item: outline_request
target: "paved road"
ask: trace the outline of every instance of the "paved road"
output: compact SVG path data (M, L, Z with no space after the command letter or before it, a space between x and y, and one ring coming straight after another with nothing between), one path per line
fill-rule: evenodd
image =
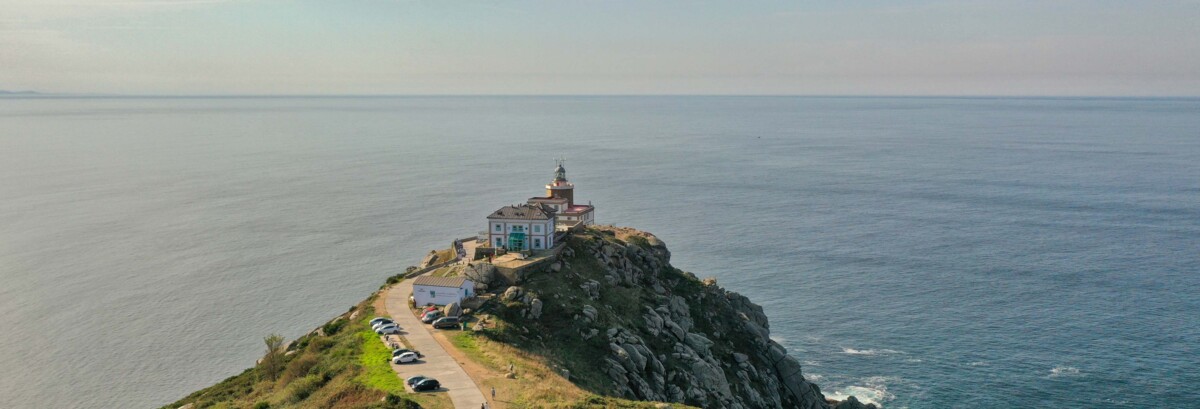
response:
M459 365L432 336L429 326L421 323L408 307L408 299L412 293L412 278L399 283L385 291L385 305L388 313L392 318L405 332L404 336L410 345L425 356L419 362L400 365L392 364L393 369L404 379L417 375L422 375L436 378L447 391L452 402L457 409L478 409L485 401L484 394L474 382Z
M466 254L460 261L461 264L465 265L469 263L474 260L475 251L479 244L476 240L467 240L469 241L462 242L464 250Z

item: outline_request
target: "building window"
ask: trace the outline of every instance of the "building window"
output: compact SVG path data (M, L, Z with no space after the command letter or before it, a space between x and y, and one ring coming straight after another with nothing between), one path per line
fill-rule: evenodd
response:
M541 225L536 225L534 226L533 227L533 231L536 233L540 233L541 231Z
M541 248L541 239L539 238L535 238L534 240L534 244L535 248Z
M495 239L496 244L494 245L497 247L501 247L503 242L502 239L503 238L497 237Z
M502 231L502 225L500 224L496 224L494 228L495 231Z

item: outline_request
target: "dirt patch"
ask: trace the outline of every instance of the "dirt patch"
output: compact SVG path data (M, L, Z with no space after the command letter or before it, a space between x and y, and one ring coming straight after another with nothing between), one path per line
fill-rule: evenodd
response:
M517 397L512 392L517 385L515 381L505 378L503 373L493 371L470 359L450 342L444 331L437 331L433 333L435 339L464 370L482 389L491 407L497 409L506 409L509 403ZM494 400L490 394L493 387L497 393Z

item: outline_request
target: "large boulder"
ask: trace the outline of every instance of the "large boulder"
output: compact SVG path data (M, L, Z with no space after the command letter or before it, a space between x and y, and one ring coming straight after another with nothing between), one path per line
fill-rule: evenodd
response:
M598 315L598 310L594 307L590 305L586 305L582 307L582 315L586 322L594 322Z
M695 377L698 386L707 391L714 391L724 397L731 396L731 391L730 386L722 370L717 366L705 360L694 360L691 366L691 372Z
M542 314L543 303L540 299L534 298L530 303L530 308L529 313L531 318L535 319L539 319Z
M521 297L522 293L522 288L518 286L511 286L504 292L502 296L503 300L508 301L514 301Z
M600 299L600 283L594 280L589 280L580 285L580 288L584 290L584 292L590 299L595 300Z
M646 328L649 333L656 336L660 334L664 326L664 321L662 317L657 314L654 310L647 307L647 313L643 316L646 323Z
M462 310L460 304L457 302L452 302L444 307L443 311L446 317L456 317L462 315Z

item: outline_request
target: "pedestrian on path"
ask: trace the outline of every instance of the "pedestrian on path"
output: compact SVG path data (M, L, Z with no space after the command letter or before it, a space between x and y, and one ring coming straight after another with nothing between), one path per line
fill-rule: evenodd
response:
M496 390L493 386L491 389L491 395L493 400L495 400L496 394Z

